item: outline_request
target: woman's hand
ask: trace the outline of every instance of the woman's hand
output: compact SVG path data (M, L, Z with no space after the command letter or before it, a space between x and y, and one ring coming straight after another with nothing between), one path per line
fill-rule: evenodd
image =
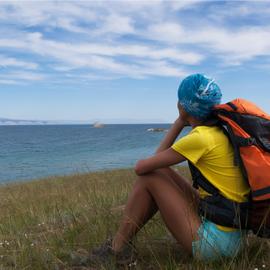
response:
M173 125L175 125L177 127L181 128L187 125L187 120L184 119L186 118L184 118L180 115L175 121Z

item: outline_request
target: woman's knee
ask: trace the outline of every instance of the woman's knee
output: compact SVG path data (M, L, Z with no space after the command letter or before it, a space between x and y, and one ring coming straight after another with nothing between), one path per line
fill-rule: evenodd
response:
M149 191L151 192L151 190L156 189L160 189L164 182L169 181L170 181L169 177L161 170L159 169L138 177L137 182L136 184L145 188Z
M145 174L143 175L138 176L136 182L135 181L135 186L144 186L153 185L158 182L157 179L161 179L166 177L165 176L163 172L162 173L162 169L158 169L158 170L153 171Z

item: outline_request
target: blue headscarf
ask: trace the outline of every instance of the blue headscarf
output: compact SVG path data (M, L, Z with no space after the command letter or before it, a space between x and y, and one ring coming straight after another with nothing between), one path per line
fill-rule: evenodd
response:
M222 95L219 86L215 83L213 79L207 77L201 74L194 74L185 78L181 83L178 89L178 100L180 104L188 114L200 120L205 120L210 116L213 106L219 104L221 100Z

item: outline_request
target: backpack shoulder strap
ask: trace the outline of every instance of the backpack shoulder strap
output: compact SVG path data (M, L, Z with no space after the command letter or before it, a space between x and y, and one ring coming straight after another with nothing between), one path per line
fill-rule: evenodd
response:
M200 187L204 189L207 192L212 195L216 195L219 194L219 190L205 178L199 170L189 161L188 162L188 163L192 178L193 182L193 187L197 189Z
M192 177L193 181L193 186L196 188L200 187L210 194L210 195L200 200L199 207L198 211L200 216L202 216L215 223L219 225L230 227L239 228L247 228L247 211L249 204L247 203L240 203L234 202L224 197L215 186L211 184L193 164L190 161L188 162Z
M253 140L252 142L248 141L250 140L245 138L235 136L235 135L231 127L228 123L224 122L223 123L221 126L222 129L224 133L228 138L233 148L234 154L234 164L235 166L239 166L243 176L246 181L248 181L248 178L247 173L240 154L239 147L240 146L248 145L253 144Z

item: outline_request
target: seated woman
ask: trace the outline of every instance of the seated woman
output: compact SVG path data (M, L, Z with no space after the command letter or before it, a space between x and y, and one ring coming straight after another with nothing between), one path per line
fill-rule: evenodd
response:
M213 106L220 103L221 97L221 90L214 81L200 74L193 74L183 80L178 89L178 103L179 115L160 145L154 156L138 161L135 167L135 171L138 177L128 199L120 226L113 239L106 242L98 248L92 251L86 263L96 262L105 263L113 257L117 263L131 262L133 258L129 250L129 243L138 231L159 211L167 227L176 240L188 253L196 258L204 260L213 260L223 257L231 257L236 256L240 249L242 235L240 230L217 225L203 217L199 215L198 206L201 198L207 195L203 189L194 189L190 182L169 166L189 160L221 193L225 197L233 201L240 202L246 201L249 191L249 187L244 181L239 168L233 165L233 149L228 139L220 127L211 124L210 114ZM190 133L175 142L176 138L186 125L190 125L192 129Z

